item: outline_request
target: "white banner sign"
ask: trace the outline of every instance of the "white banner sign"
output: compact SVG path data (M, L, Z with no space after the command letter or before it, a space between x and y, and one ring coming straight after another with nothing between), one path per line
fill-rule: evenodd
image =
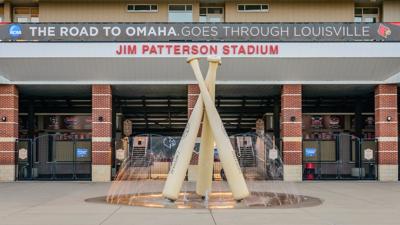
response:
M116 152L116 159L122 161L125 159L125 150L123 149L117 149Z
M278 150L276 149L270 149L269 152L269 159L274 160L278 158Z
M367 160L372 160L373 158L373 150L368 148L364 150L364 158Z
M28 158L28 154L27 149L23 148L21 148L20 150L19 148L18 154L18 158L22 160L26 160Z
M138 58L143 57L156 57L160 58L167 57L186 57L195 55L200 56L208 56L213 55L223 57L245 57L249 58L258 57L289 58L341 58L345 57L354 58L369 58L384 57L391 58L400 57L400 43L292 43L239 43L223 42L213 43L209 42L205 43L172 43L166 42L152 43L72 43L0 43L0 58L46 58L50 57L63 58L101 58L124 57Z

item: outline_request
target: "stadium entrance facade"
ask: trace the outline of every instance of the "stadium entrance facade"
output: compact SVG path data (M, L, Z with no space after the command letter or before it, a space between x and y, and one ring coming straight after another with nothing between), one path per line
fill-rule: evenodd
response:
M291 181L322 179L359 179L398 180L398 89L400 69L399 23L389 23L399 19L391 10L399 6L386 0L377 2L386 13L382 15L372 7L364 7L365 1L349 1L350 5L340 4L343 9L350 8L351 16L342 15L338 18L328 13L321 15L311 14L295 20L303 23L270 23L275 22L292 22L286 14L281 19L265 20L258 16L269 11L269 5L278 7L278 0L268 4L236 4L229 2L213 5L200 1L203 7L195 8L185 4L163 8L164 4L127 4L128 11L144 10L142 19L128 20L120 16L118 23L101 23L80 17L58 20L49 14L51 1L40 3L40 20L45 23L24 23L37 22L39 13L30 3L28 19L18 6L12 13L10 1L0 4L0 17L5 23L0 24L0 180L55 179L105 181L112 179L126 154L135 155L134 167L139 168L138 177L165 178L172 155L199 93L195 80L185 58L191 55L207 56L220 55L223 61L217 79L216 106L237 149L237 155L247 177L257 179L280 179ZM265 152L254 153L253 138L260 132L270 135L273 144ZM268 150L276 147L283 161L260 164L255 156L268 159ZM145 159L155 151L165 148L168 154L149 165ZM281 169L262 177L255 177L253 168L266 170ZM148 16L148 12L161 13L167 9L168 20ZM187 178L195 180L195 156ZM215 179L223 179L216 161L214 168ZM192 23L198 20L182 21L183 17L200 18L199 22L217 22L213 23ZM61 8L57 8L59 17L66 16ZM253 11L253 17L240 17ZM189 14L197 9L201 14ZM271 163L284 166L271 167ZM75 23L56 23L60 21Z

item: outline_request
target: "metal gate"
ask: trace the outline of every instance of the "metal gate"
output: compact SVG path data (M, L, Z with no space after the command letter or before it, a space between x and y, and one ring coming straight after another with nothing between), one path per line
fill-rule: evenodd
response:
M171 136L165 136L154 134L142 134L137 136L115 141L116 148L115 167L113 174L114 179L132 180L139 179L166 179L172 163L174 155L179 144L181 137ZM247 133L230 136L230 140L235 151L239 163L246 179L257 180L278 180L282 179L283 173L283 165L280 152L273 142L275 141L268 135L259 136L254 133ZM197 140L193 152L190 165L187 174L187 179L191 180L192 175L194 176L197 170L198 158L200 144L200 140ZM213 176L214 181L224 179L224 174L217 149L215 146L214 151ZM269 153L275 151L275 156Z
M377 147L376 140L358 138L350 134L343 133L335 136L334 140L303 140L303 171L304 179L321 179L346 180L375 180L377 177L377 169L376 165L377 153ZM316 175L311 178L308 175L313 172Z
M91 176L91 139L76 139L66 138L62 135L54 134L46 134L33 138L35 139L19 139L16 144L17 160L17 165L16 180L90 180Z

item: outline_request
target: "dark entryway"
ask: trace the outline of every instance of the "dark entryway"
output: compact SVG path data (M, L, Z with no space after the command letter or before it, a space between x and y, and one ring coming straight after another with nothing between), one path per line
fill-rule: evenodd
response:
M351 180L366 179L373 180L377 178L377 144L375 136L374 93L374 85L303 85L303 144L303 179L308 180L316 179Z
M78 180L82 179L87 180L91 179L91 134L92 130L91 115L92 108L91 103L91 85L22 85L18 87L20 93L19 104L19 138L16 143L17 179L20 180L42 179L47 180Z
M377 168L376 164L377 154L377 144L375 140L357 138L352 135L346 133L342 133L332 138L332 140L303 140L303 153L304 179L307 180L319 179L336 180L375 180L377 177ZM313 174L313 176L308 175Z
M16 144L17 160L17 171L16 175L18 180L90 180L91 176L91 139L79 139L65 140L63 136L55 134L47 134L31 139L19 139Z

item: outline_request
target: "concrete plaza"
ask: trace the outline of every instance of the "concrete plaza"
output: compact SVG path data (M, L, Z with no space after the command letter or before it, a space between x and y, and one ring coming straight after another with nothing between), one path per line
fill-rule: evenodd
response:
M319 206L306 208L284 209L218 209L214 210L202 209L163 209L147 208L84 202L88 198L106 195L111 183L73 182L26 182L0 183L0 225L7 225L91 225L124 225L128 224L149 225L182 225L186 224L195 225L240 225L262 224L285 225L295 224L314 225L398 225L400 220L400 183L342 181L340 182L328 181L324 182L303 182L299 183L277 182L253 182L248 185L257 189L266 191L289 192L317 197L323 199L323 204ZM161 191L162 183L158 181L143 183L148 191ZM187 187L193 188L193 184L188 184Z

